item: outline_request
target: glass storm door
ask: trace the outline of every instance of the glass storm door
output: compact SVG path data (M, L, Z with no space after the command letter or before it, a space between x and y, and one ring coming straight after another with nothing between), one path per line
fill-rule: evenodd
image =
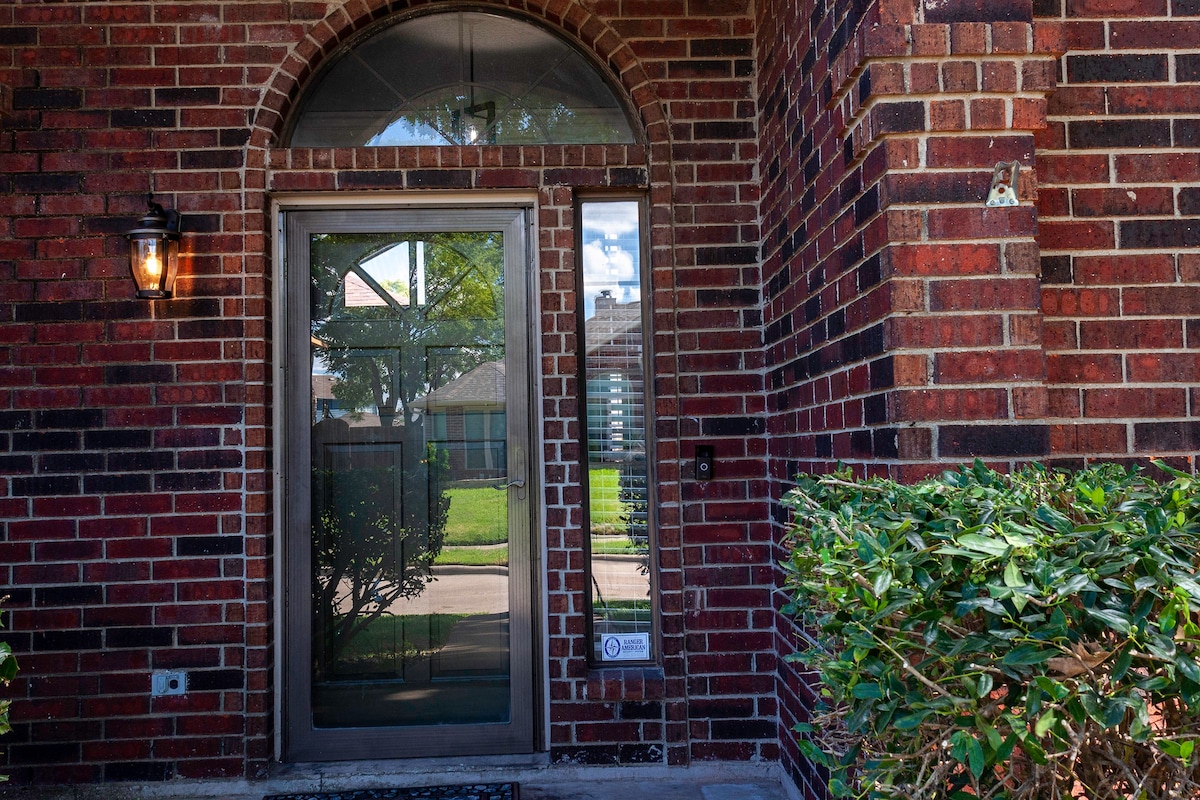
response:
M286 523L285 756L292 761L529 752L533 747L530 477L527 460L530 409L527 346L525 212L517 209L479 210L297 211L286 214Z

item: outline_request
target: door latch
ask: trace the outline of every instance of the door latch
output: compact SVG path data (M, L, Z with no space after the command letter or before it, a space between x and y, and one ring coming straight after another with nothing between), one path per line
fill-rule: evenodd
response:
M526 474L526 463L524 447L517 446L512 449L509 474L518 476L506 482L494 485L495 490L503 491L513 488L517 489L516 498L520 500L525 500Z

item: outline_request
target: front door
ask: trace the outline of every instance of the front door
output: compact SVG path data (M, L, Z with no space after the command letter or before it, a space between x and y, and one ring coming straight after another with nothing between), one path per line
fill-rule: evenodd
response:
M520 209L292 211L285 215L286 354L285 375L285 606L284 751L287 760L328 760L531 752L533 748L534 691L532 678L530 392L528 341L526 212Z

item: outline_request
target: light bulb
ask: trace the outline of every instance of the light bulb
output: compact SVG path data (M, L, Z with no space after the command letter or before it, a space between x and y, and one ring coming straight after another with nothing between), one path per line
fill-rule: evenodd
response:
M151 252L147 256L144 263L144 268L147 275L156 280L162 275L162 265L156 253Z

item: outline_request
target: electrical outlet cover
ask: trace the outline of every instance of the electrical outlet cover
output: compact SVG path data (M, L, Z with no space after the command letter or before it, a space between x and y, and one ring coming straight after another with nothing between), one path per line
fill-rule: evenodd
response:
M187 674L183 672L163 671L152 672L152 696L172 696L185 695L187 688Z

